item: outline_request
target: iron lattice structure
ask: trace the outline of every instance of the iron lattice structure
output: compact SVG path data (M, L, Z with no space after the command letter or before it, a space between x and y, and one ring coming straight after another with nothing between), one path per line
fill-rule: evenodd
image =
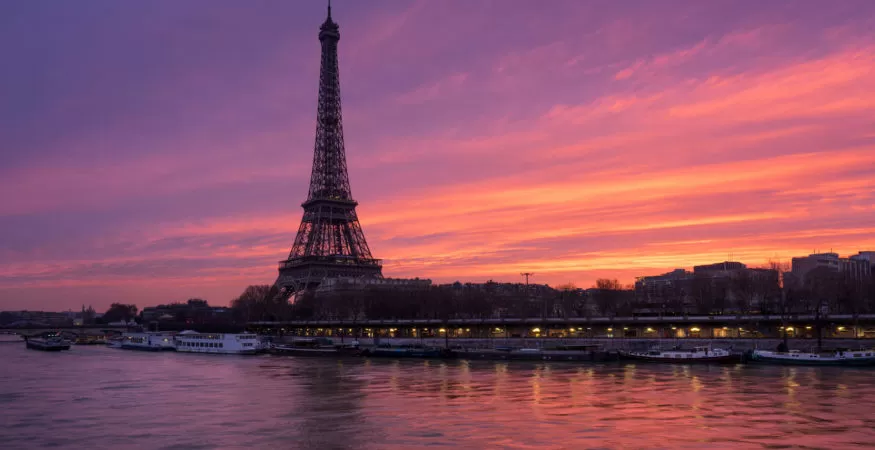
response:
M307 200L302 205L304 212L293 246L287 259L279 263L279 274L276 284L286 295L317 286L326 277L381 277L381 261L372 257L355 210L357 203L352 197L347 168L343 135L337 49L339 38L339 26L331 19L331 8L329 4L327 18L320 28L321 59L316 136L312 172Z

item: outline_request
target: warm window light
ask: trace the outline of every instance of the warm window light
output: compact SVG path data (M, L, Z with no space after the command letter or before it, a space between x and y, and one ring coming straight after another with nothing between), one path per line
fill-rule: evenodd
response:
M539 333L541 332L540 328L536 328L538 327L532 329L533 334L534 333Z
M613 328L607 328L608 333L609 332L612 332L613 330Z
M678 328L674 326L671 326L672 331L673 330L675 330Z
M628 327L623 327L623 330L628 330Z
M648 327L646 330L646 332L652 332L655 330L652 328Z
M786 327L786 331L793 331L794 329L794 327L790 326L791 327Z
M573 328L569 328L570 333L571 332L573 332L576 330Z
M693 327L689 330L692 332L698 332L701 330L697 327Z
M495 332L500 332L503 331L499 328L495 328Z
M439 331L441 333L445 333L446 331L446 329L442 328L440 328Z
M845 331L845 327L844 326L840 326L839 328L838 326L838 331L842 332Z
M805 329L807 330L811 330L812 328L812 326L806 326Z

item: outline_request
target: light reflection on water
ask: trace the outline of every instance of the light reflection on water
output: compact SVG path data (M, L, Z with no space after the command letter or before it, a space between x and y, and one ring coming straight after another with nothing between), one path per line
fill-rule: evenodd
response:
M96 347L80 347L58 354L25 350L23 345L0 344L0 446L7 448L63 447L70 448L412 448L437 445L451 448L749 448L797 446L812 448L845 448L875 444L870 402L875 396L875 371L866 369L602 364L408 361L350 359L342 360L262 356L244 357L132 352Z

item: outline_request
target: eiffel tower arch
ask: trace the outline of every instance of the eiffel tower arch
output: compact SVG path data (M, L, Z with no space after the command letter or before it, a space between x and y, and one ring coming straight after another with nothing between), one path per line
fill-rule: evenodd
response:
M304 212L295 240L287 259L279 263L279 275L275 284L285 296L317 287L324 279L338 277L369 277L382 278L382 262L372 256L356 213L357 202L352 198L347 169L343 135L337 49L339 38L339 26L331 19L331 7L329 2L327 18L320 28L321 56L316 135L312 171L307 199L302 205Z

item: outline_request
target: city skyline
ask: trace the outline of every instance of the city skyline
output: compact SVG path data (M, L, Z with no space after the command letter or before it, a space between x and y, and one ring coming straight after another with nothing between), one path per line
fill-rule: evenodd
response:
M362 224L375 257L383 259L385 277L428 277L436 281L520 281L520 272L535 272L534 283L589 285L604 276L630 283L634 277L731 259L754 266L829 249L845 256L875 248L875 110L875 7L867 2L841 2L825 10L819 2L772 2L752 10L733 2L598 3L594 2L368 2L336 1L332 14L341 27L340 74L349 173ZM0 78L0 127L5 150L0 157L2 191L0 226L4 242L0 260L0 309L77 309L83 302L100 309L115 301L148 305L200 296L217 305L228 302L250 284L271 283L294 238L311 172L320 48L314 36L325 15L324 3L153 2L145 6L97 1L75 5L7 4L0 6L0 47L12 62Z

